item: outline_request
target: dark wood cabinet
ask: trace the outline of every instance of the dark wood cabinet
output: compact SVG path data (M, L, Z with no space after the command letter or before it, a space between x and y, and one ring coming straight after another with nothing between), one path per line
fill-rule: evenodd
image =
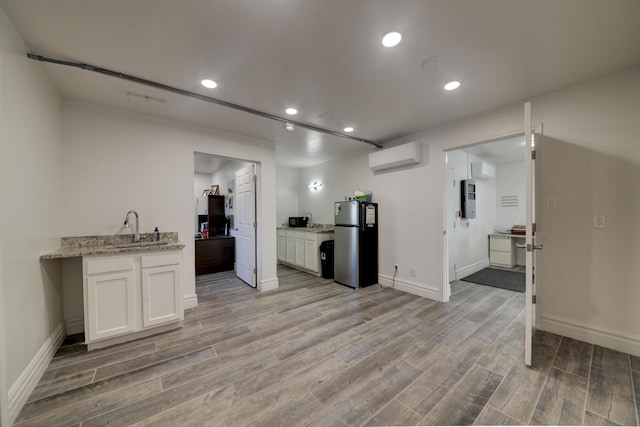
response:
M208 219L209 223L208 228L208 234L211 236L221 236L225 235L225 226L227 222L225 214L225 205L224 207L225 200L224 196L220 195L208 196Z
M226 236L212 236L207 239L195 239L195 265L196 275L208 274L217 272L234 270L235 252L235 238Z

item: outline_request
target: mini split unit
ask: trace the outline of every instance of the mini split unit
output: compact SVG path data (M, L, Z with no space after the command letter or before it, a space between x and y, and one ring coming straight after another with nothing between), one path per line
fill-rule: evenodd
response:
M471 165L471 176L476 179L487 180L492 179L495 175L495 168L493 165L483 162L472 162Z
M396 168L418 164L421 160L421 155L420 144L416 142L412 142L375 152L369 154L369 166L371 170L378 171Z

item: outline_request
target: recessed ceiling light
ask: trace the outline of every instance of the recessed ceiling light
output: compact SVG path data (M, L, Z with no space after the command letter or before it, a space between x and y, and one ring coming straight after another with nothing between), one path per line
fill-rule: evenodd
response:
M444 85L444 89L448 91L454 90L458 88L461 84L459 81L451 81Z
M290 107L285 110L286 114L292 115L296 115L298 113L297 109L293 108Z
M285 128L288 132L292 132L295 128L295 126L293 124L289 123L285 123Z
M401 34L397 32L390 32L384 36L382 40L382 44L386 47L393 47L399 44L402 38Z
M215 88L218 86L216 82L212 80L208 79L205 79L201 81L201 84L205 87L211 89Z
M345 130L343 131L349 133L354 131L354 128L352 127L346 127L342 130Z

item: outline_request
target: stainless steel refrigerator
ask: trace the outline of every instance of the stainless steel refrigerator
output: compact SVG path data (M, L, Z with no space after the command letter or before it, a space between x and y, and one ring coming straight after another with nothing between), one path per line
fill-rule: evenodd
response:
M343 201L334 203L335 226L334 247L334 281L355 288L360 288L378 283L378 206L374 203L359 201Z

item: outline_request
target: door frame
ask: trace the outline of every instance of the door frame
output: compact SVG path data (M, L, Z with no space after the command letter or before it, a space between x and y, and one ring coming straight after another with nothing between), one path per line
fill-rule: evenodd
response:
M254 249L256 276L256 289L262 290L259 285L262 271L262 263L259 257L259 246L261 231L263 227L261 197L261 189L262 181L261 172L262 170L260 161L225 156L223 155L207 152L194 150L192 155L201 154L212 157L226 159L240 162L251 163L254 167L254 174L256 178L254 201L255 217L256 226L255 228ZM193 215L197 216L197 210L194 210ZM195 257L195 244L194 246L194 259ZM235 172L234 174L234 181L235 179ZM234 262L234 269L235 267L235 260Z
M443 232L442 247L443 261L442 259L443 271L440 292L442 296L441 302L448 302L450 297L449 276L449 262L448 245L454 243L449 241L449 237L446 232L446 223L449 213L446 193L447 189L447 153L452 151L461 150L470 147L521 136L524 137L525 131L499 136L481 141L464 144L444 149L441 162L442 168L441 167L442 199L442 211L443 219L442 228Z

